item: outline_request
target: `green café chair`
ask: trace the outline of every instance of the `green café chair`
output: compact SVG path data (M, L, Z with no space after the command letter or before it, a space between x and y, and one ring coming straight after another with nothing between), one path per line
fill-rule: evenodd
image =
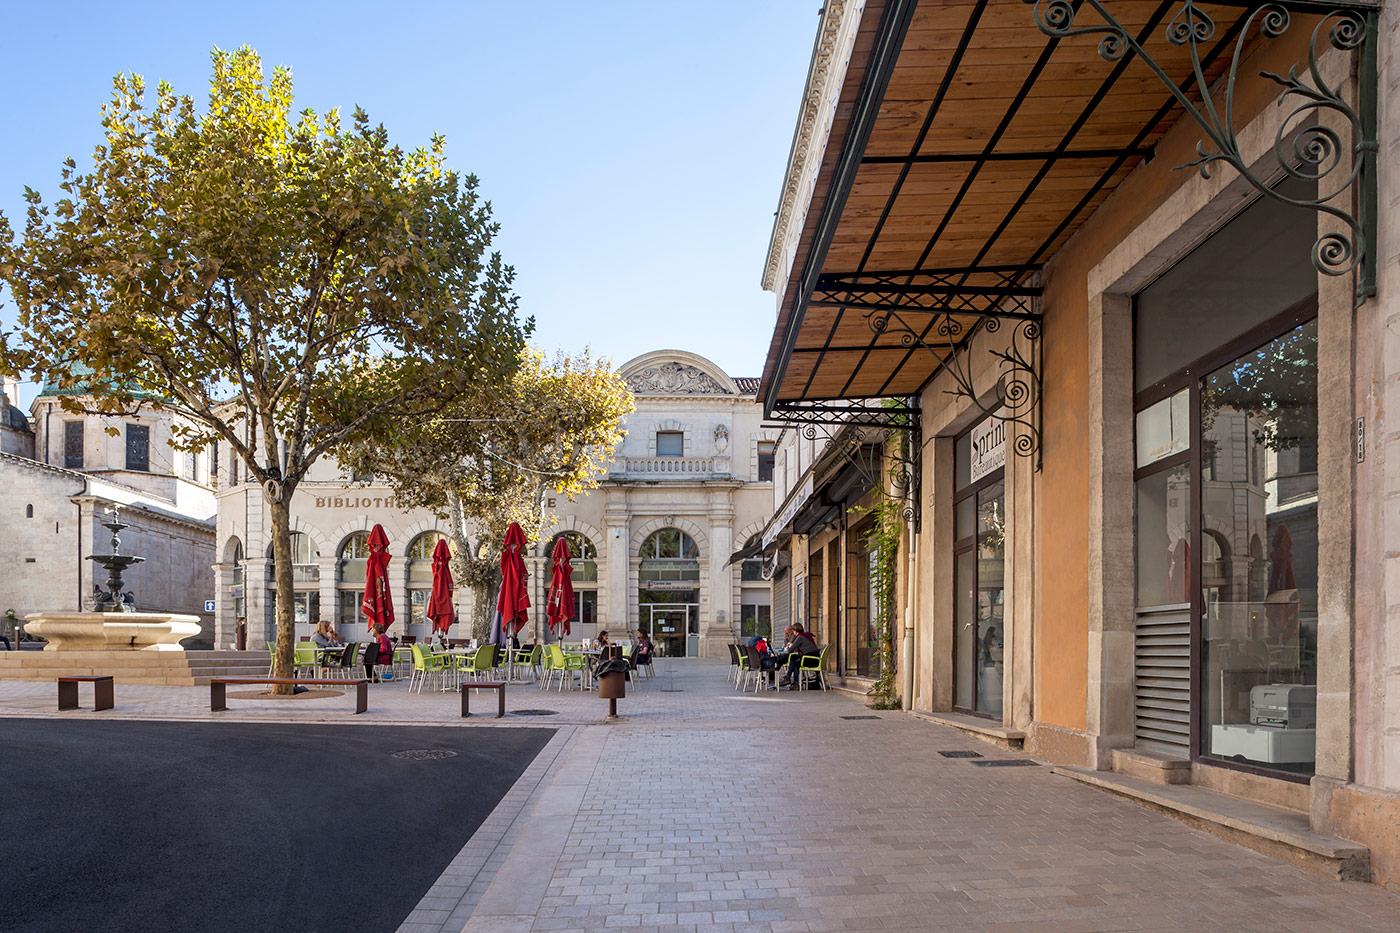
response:
M479 647L469 660L469 664L462 672L468 674L473 681L478 680L483 672L489 678L490 672L494 665L496 647L493 643Z
M422 692L424 683L435 676L441 679L445 673L447 658L443 656L438 656L427 650L421 645L416 644L411 646L414 659L414 668L410 681L410 691Z
M807 674L813 672L817 674L819 684L824 691L829 689L824 664L830 645L823 647L818 655L804 655L799 660L798 676L799 680L799 689L803 690L807 689Z
M294 676L302 676L304 670L310 670L311 676L315 677L320 666L315 644L309 641L297 643L294 648Z
M514 652L514 665L518 669L522 666L529 669L537 682L539 678L543 651L541 645L537 644L528 649L519 649Z

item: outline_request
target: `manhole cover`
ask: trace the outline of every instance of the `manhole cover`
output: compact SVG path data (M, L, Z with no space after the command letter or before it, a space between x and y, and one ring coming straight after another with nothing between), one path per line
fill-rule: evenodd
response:
M546 709L524 709L522 710L514 710L510 711L510 715L525 716L544 716L557 715L557 711Z
M876 720L882 718L874 715L849 715L847 716L840 716L844 720Z
M971 764L979 766L994 767L1012 767L1035 766L1038 764L1034 761L1018 759L1005 760L1001 759L989 759L985 760L972 761Z
M413 749L393 753L393 757L400 759L413 760L425 760L450 758L459 755L456 751L441 749Z
M963 750L948 750L938 752L943 757L953 759L977 759L982 757L979 753Z

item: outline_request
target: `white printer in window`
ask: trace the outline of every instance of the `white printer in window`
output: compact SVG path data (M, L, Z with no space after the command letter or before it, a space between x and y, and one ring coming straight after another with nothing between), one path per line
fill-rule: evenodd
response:
M1314 729L1316 725L1316 686L1296 684L1273 684L1252 687L1250 695L1250 724L1279 727L1287 729Z
M1290 684L1271 684L1252 687L1250 693L1250 723L1215 724L1211 728L1210 754L1223 757L1239 757L1251 761L1273 764L1306 764L1315 760L1316 728L1316 687L1312 685Z

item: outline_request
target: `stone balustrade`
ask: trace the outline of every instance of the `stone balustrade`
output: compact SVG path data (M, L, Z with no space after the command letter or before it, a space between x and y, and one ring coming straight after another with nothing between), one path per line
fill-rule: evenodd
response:
M623 458L614 464L612 474L650 478L684 477L688 478L726 474L730 473L730 461L726 458L651 457L652 458Z

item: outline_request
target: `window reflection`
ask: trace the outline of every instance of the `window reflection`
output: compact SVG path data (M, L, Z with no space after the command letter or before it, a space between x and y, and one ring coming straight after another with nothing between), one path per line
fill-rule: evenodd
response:
M1202 598L1204 751L1209 754L1277 769L1312 773L1315 739L1317 615L1317 413L1316 322L1310 322L1208 375L1201 386L1202 462L1212 464L1202 481Z

